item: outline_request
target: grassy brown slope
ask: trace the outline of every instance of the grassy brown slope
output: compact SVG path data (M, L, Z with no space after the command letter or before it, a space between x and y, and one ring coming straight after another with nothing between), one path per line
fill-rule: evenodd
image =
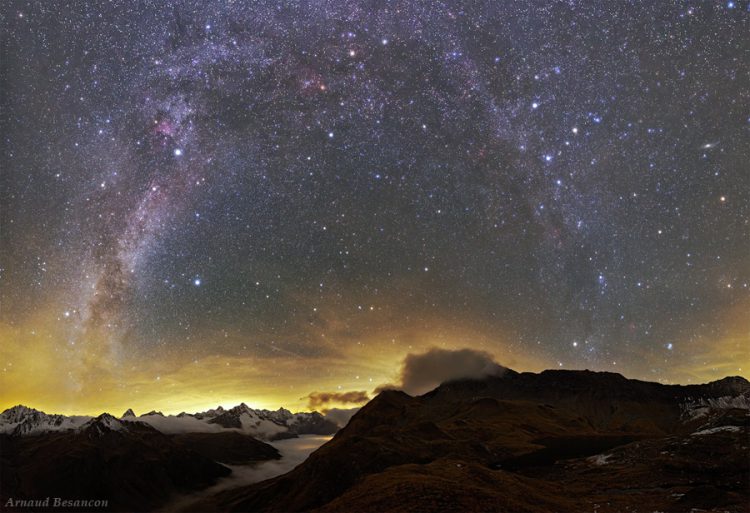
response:
M546 448L544 441L570 435L593 438L622 434L618 431L601 433L576 416L556 408L524 401L500 401L490 398L481 398L467 404L456 403L446 418L433 420L433 414L425 408L420 398L412 398L400 392L385 392L363 408L344 430L313 454L305 463L286 475L243 489L228 491L200 505L197 509L243 511L304 511L322 506L348 490L366 476L380 473L392 467L413 463L428 464L439 459L452 458L488 468L501 466L520 455L535 453Z
M747 381L736 378L694 387L669 386L626 379L619 375L608 373L555 371L538 374L508 372L504 377L445 384L429 394L414 398L400 392L390 391L381 394L359 411L345 428L301 465L288 474L244 488L223 492L196 506L196 510L243 511L307 511L345 503L345 497L361 488L366 481L384 488L372 488L373 500L385 500L392 491L393 472L416 472L414 465L420 466L420 482L427 480L435 468L442 469L434 476L437 489L445 469L430 466L438 461L459 461L490 479L499 480L497 493L508 494L503 488L506 471L513 470L518 477L531 466L553 466L557 460L589 456L635 440L662 439L667 436L684 436L696 427L695 423L683 423L681 405L697 397L716 397L750 391ZM565 512L564 504L577 504L559 497L577 497L574 492L551 499ZM557 481L545 478L532 484L541 490ZM349 497L350 510L360 510L359 495ZM663 470L644 463L643 476ZM580 487L580 483L560 481L562 489ZM454 487L461 489L473 486L469 481L456 481ZM462 504L464 494L459 490L455 499ZM481 492L489 498L495 497L489 492Z
M748 497L749 477L747 452L748 431L722 432L698 437L688 435L646 440L617 448L609 452L605 462L599 463L593 458L568 460L549 467L530 469L526 472L518 473L490 469L465 460L441 459L425 465L412 464L392 467L381 473L368 476L334 500L314 512L319 513L343 513L355 510L359 513L386 513L409 512L431 513L454 512L541 513L545 512L574 513L593 510L599 513L708 511L738 513L750 512Z
M426 465L409 464L390 468L380 474L370 475L341 496L316 511L320 513L348 513L354 509L359 513L383 513L414 512L431 513L450 512L485 513L489 511L502 511L522 513L546 513L552 511L583 511L584 501L573 498L566 498L562 486L502 471L493 471L483 466L461 460L441 459Z

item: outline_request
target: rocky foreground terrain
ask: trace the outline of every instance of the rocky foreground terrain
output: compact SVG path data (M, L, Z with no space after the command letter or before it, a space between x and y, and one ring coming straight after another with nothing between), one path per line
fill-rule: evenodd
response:
M443 512L448 511L561 512L750 511L750 493L748 412L750 385L744 378L728 378L704 385L669 386L626 379L617 374L582 371L548 371L538 374L508 372L502 377L448 383L421 397L411 397L399 391L383 392L354 416L347 426L291 473L249 486L226 491L192 506L193 511Z

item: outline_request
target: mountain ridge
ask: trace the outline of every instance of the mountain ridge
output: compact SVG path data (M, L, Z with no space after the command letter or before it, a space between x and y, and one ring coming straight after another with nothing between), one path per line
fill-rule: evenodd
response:
M145 423L166 434L173 434L191 432L218 432L224 429L235 430L263 439L271 440L296 437L303 434L329 435L338 431L338 425L316 412L299 412L295 413L283 408L276 410L252 409L244 403L229 409L218 408L192 414L183 412L178 415L166 415L154 410L136 417L132 409L128 409L119 419L126 422L138 422ZM87 421L105 415L116 418L108 413L104 412L98 416L48 414L40 410L18 404L0 413L0 433L16 436L80 429Z
M584 371L550 370L538 374L510 372L498 376L450 381L423 395L413 397L399 390L385 390L358 411L347 425L292 472L261 483L221 493L196 505L196 510L261 511L361 511L445 511L450 504L467 504L467 497L456 498L456 490L471 489L471 483L456 478L457 467L492 485L476 492L488 502L474 502L475 511L495 511L494 501L509 499L515 506L511 511L542 511L533 502L555 504L558 511L577 511L591 507L586 501L596 501L595 490L587 489L585 498L566 495L568 487L584 488L585 481L571 482L557 466L572 464L581 474L608 467L595 462L608 460L607 451L616 451L618 459L634 461L633 481L646 483L653 473L674 474L662 453L673 453L686 460L673 462L676 466L685 465L659 495L645 490L639 499L653 505L653 511L672 508L673 495L692 489L691 482L707 479L705 472L720 472L699 461L691 461L689 447L697 454L709 450L727 453L717 467L729 477L717 494L729 504L737 504L749 494L736 484L749 471L739 458L743 435L747 432L747 401L750 396L750 383L742 377L731 377L699 385L669 385L629 379L619 374ZM501 495L495 487L515 483L527 490L551 490L547 499L537 493ZM638 503L625 490L614 494L620 508ZM686 407L702 400L710 406L698 416L686 415ZM605 481L614 477L600 470L603 485L617 489L623 483ZM638 457L641 445L656 453L649 461ZM431 505L436 495L446 498ZM426 495L419 487L433 491ZM392 499L397 490L400 500Z

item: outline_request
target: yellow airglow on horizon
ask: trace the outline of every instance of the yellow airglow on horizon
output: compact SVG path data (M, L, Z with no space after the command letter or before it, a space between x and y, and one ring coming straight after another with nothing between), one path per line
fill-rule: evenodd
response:
M57 314L41 312L29 317L20 325L0 324L0 411L18 404L23 404L49 413L95 415L105 412L118 416L131 407L138 415L153 410L168 414L203 411L220 406L227 408L243 402L252 407L275 410L281 407L294 411L309 411L307 395L313 392L366 391L369 395L379 385L398 382L400 368L406 354L423 352L429 348L458 349L467 347L489 352L501 364L519 371L540 371L546 368L559 368L553 355L532 356L518 353L516 349L470 327L453 327L437 323L431 328L423 327L400 333L402 343L392 343L392 337L373 329L359 344L329 341L329 346L338 349L316 357L303 357L285 352L270 356L208 354L191 360L178 352L149 355L131 354L96 340L83 340L71 345L58 327ZM623 365L608 368L584 367L623 373L625 377L687 384L711 381L729 375L750 376L750 322L745 314L747 305L739 305L723 315L724 335L712 340L678 341L674 344L693 344L685 354L675 354L664 375L655 376L650 369L663 364L654 356L642 355L642 365ZM334 403L330 407L350 408L358 405Z

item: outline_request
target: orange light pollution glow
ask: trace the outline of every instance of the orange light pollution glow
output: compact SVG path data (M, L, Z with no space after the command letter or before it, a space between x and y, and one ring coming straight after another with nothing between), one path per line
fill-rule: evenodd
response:
M452 349L467 347L491 352L497 361L519 370L537 371L560 366L552 357L541 355L532 359L513 351L512 345L467 328L441 326L439 322L413 329L376 329L341 351L314 358L304 358L279 348L275 355L258 357L247 354L207 355L196 358L183 358L179 351L159 356L124 357L118 348L90 349L97 341L85 340L78 347L66 345L59 313L46 310L29 317L20 326L0 325L2 366L0 409L24 403L52 413L93 415L105 411L118 414L132 407L138 414L156 409L166 414L201 411L221 405L227 407L244 402L254 407L272 409L283 407L297 411L309 409L306 395L314 391L372 390L381 384L398 382L399 367L406 354L421 352L433 347ZM750 357L747 350L750 321L744 308L736 307L721 322L726 328L721 339L674 342L694 345L690 356L672 363L669 372L661 381L688 383L704 382L728 375L750 376ZM653 370L663 364L652 353L643 354L642 364L607 368L639 379L654 380ZM330 406L348 407L352 404L334 404Z
M167 9L159 2L124 2L116 9L102 2L71 2L62 15L48 2L15 1L3 20L2 93L0 97L0 407L21 403L53 413L189 412L244 402L260 408L302 410L316 406L308 395L365 391L370 398L379 385L399 383L404 357L434 348L481 350L515 371L588 368L651 381L691 383L750 373L750 189L746 71L739 56L746 55L745 9L710 1L687 17L677 2L641 2L619 10L559 2L476 2L458 12L452 2L297 2L282 10L273 2L186 2ZM700 41L706 56L695 59L696 36Z

